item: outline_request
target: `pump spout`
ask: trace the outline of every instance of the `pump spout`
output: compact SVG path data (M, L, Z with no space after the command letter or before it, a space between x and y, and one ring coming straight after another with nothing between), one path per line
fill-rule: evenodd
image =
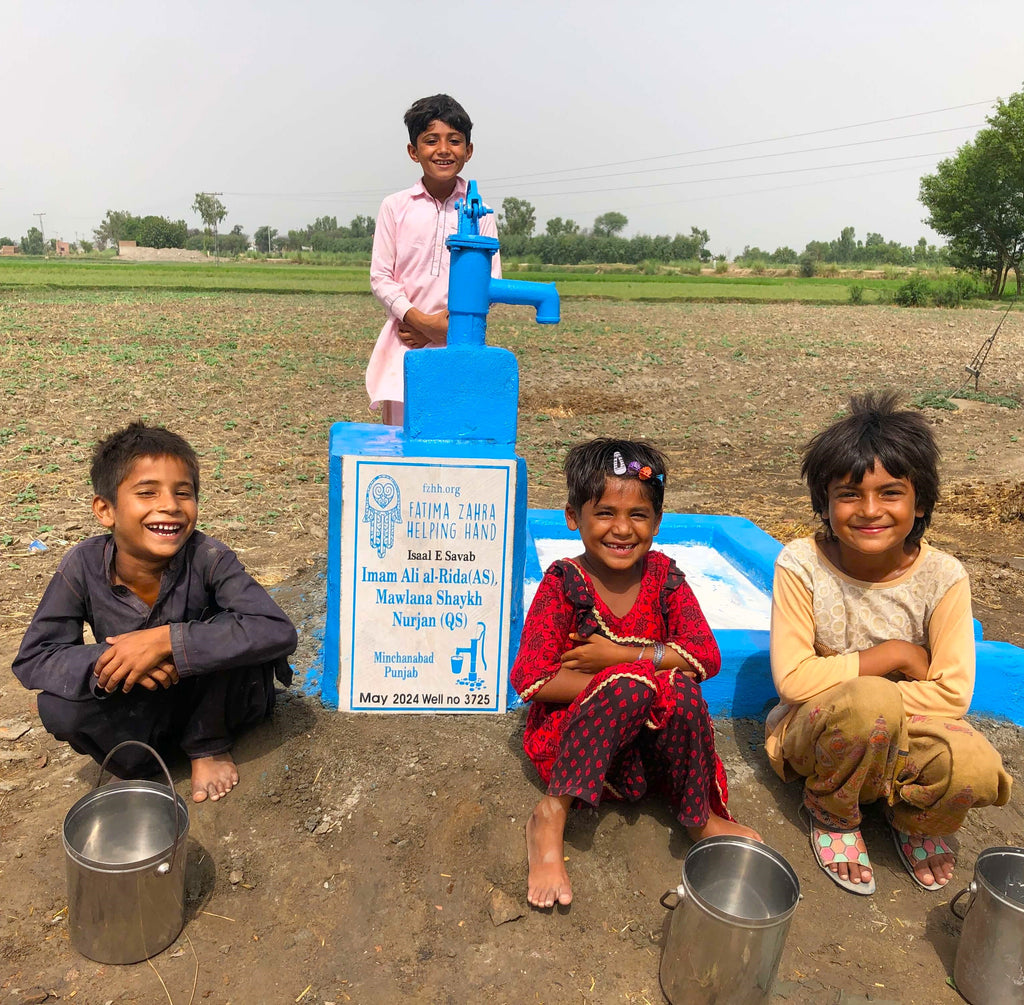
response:
M557 324L560 320L560 306L559 297L554 283L543 283L490 278L489 286L489 302L533 306L536 311L536 321L540 324Z

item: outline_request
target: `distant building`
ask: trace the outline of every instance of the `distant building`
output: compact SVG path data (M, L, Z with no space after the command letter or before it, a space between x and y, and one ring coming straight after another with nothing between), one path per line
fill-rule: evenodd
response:
M68 257L70 254L70 247L69 243L61 240L55 240L55 255L58 257Z
M16 252L16 247L13 245L6 244L1 246L0 247L0 255L14 255Z

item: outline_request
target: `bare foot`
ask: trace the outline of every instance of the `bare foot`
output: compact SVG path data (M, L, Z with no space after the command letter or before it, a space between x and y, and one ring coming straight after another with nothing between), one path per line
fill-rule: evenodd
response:
M533 907L550 908L555 904L568 905L573 900L569 877L564 865L564 850L563 837L571 796L546 796L542 798L533 811L526 826L529 869L528 884L528 901Z
M952 879L955 865L955 857L949 853L929 857L914 866L914 871L919 881L926 886L930 886L934 884L945 885Z
M706 824L702 827L686 827L687 832L690 838L695 841L714 836L723 835L730 835L746 837L763 843L763 838L756 831L737 822L728 820L711 813Z
M868 860L866 845L859 829L851 832L830 832L825 825L816 822L812 834L812 844L820 862L842 881L858 885L862 884L866 886L872 882L873 869L870 865L855 860L863 856L864 862ZM839 861L827 861L834 854L841 856ZM842 860L844 856L849 860Z
M216 801L229 793L239 780L239 776L235 762L228 752L220 754L192 759L192 797L195 802L201 802L207 800Z

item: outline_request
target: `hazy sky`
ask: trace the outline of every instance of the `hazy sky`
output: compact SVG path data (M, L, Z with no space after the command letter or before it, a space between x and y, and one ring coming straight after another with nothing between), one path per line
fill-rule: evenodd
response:
M473 119L475 154L466 171L495 209L510 194L535 204L539 231L550 216L571 217L586 227L602 212L616 209L630 218L626 233L687 233L692 225L708 229L714 253L737 254L748 243L770 249L837 237L843 225L911 244L928 232L917 196L919 178L981 128L994 100L1024 88L1024 35L1019 26L1020 4L1009 0L863 0L859 3L653 0L611 0L423 3L412 0L255 1L0 0L0 49L4 74L0 155L0 235L21 239L41 211L46 237L88 237L109 208L199 222L189 207L197 190L220 191L229 214L222 226L297 228L324 214L346 223L357 214L375 215L382 196L413 183L418 173L405 153L404 110L418 96L446 90L462 102Z

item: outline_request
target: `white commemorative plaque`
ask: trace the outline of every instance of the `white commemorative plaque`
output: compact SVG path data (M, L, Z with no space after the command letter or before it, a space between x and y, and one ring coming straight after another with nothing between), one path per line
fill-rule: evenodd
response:
M345 455L342 459L342 509L339 624L339 708L350 711L405 712L504 712L506 704L516 469L515 460L370 457Z

